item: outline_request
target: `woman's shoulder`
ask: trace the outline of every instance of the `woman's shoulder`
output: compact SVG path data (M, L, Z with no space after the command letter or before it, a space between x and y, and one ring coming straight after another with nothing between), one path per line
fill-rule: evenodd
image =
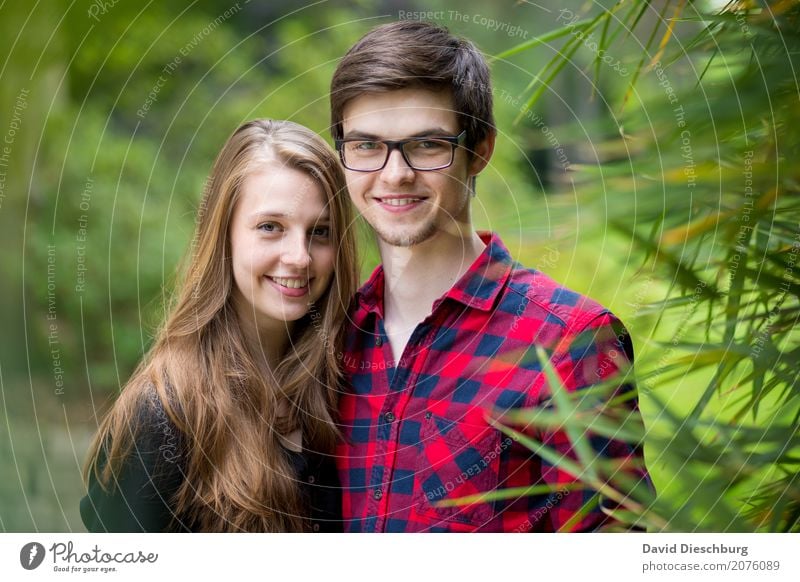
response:
M176 528L176 518L173 511L175 494L185 478L184 467L184 440L180 431L170 417L156 390L144 389L137 400L133 424L130 428L133 438L123 457L115 463L109 483L101 484L94 470L90 471L87 495L81 500L80 508L83 521L89 531L129 532L150 531L166 531ZM111 449L111 442L107 441L100 449L96 460L97 470L102 472L107 462L106 456Z
M135 444L138 449L146 453L159 451L159 460L169 463L176 462L180 457L184 439L183 434L170 416L164 403L154 386L150 385L144 388L138 402L136 411ZM173 412L177 408L172 400L169 405Z

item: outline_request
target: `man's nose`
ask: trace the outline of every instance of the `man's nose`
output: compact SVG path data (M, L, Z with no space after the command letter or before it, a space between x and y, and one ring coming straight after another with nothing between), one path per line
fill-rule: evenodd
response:
M414 171L406 161L400 149L396 149L390 152L385 166L381 171L381 179L387 183L392 184L402 183L412 181L415 175Z

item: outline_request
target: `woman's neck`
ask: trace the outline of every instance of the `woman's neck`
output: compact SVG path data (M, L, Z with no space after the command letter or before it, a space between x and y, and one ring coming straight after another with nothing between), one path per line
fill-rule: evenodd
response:
M277 367L290 341L290 337L293 327L293 322L278 322L271 320L268 324L260 320L250 304L239 297L234 299L234 308L243 336L246 346L262 373L269 373Z

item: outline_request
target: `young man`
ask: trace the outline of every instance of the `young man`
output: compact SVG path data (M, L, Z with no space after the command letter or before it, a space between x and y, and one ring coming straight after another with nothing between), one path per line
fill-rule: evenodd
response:
M427 23L406 21L378 27L366 35L341 59L331 85L332 130L346 173L351 200L377 235L382 264L355 296L343 360L350 387L340 401L340 418L344 439L337 453L346 531L586 531L608 524L592 490L572 489L575 479L495 428L486 418L520 408L543 407L551 394L534 347L545 347L565 387L571 391L598 383L628 364L630 345L617 319L601 306L514 262L497 234L475 232L470 207L477 175L489 164L495 141L490 75L485 60L470 42L452 36L446 29ZM553 492L492 501L480 497L489 491L549 484ZM574 456L565 433L526 430L562 454ZM619 458L623 464L638 454L620 443L592 439L606 457ZM474 495L478 501L468 506L443 506L438 502Z

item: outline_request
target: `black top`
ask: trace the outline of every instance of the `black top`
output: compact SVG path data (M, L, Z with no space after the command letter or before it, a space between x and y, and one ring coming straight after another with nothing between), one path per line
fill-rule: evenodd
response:
M184 466L185 458L181 434L168 417L158 398L152 398L154 406L140 415L141 426L135 445L112 486L105 492L91 471L88 492L80 501L80 511L83 522L89 532L189 532L198 529L173 513L172 506L173 496L185 478ZM312 532L342 532L341 491L333 459L309 452L295 452L283 449L294 466L301 485L301 491L310 508ZM101 468L105 460L102 456L98 461Z

